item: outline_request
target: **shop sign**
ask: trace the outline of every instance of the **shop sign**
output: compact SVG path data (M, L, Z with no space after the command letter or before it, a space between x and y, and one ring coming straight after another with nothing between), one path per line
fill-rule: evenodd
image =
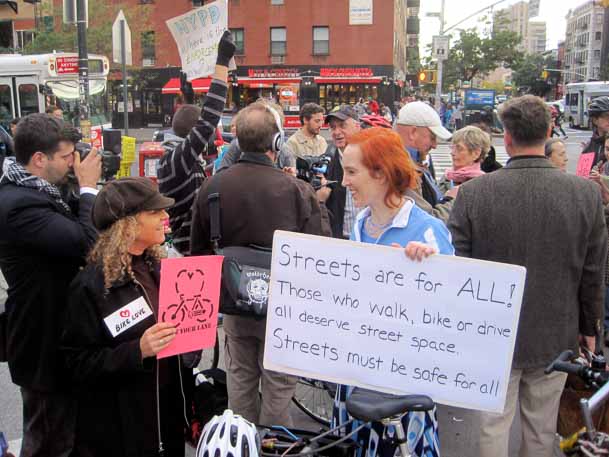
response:
M320 76L323 77L370 77L375 75L372 69L367 67L363 67L359 68L320 68Z
M78 60L78 56L67 56L65 57L60 57L56 58L56 74L77 74L79 69Z
M296 78L300 77L300 71L296 68L265 68L261 69L248 69L248 77L253 78Z
M373 24L373 0L349 0L349 25L369 25Z

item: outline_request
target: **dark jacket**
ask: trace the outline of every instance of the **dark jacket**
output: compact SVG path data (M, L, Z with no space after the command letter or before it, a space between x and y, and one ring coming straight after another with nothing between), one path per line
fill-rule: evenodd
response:
M531 368L544 367L566 348L576 350L578 333L591 336L596 335L603 315L605 257L607 253L607 233L600 193L595 183L560 171L544 157L530 156L511 159L505 167L492 173L481 176L462 185L455 200L448 226L451 232L457 255L479 259L521 265L527 268L526 280L513 361L513 368Z
M159 162L157 173L160 192L169 197L175 199L175 205L168 210L172 232L173 246L182 254L187 255L190 251L190 225L192 217L191 209L198 191L206 176L204 168L205 164L201 155L207 150L208 141L213 136L225 105L228 86L222 80L213 79L208 93L203 104L200 118L185 139L173 135L167 138L163 144L165 151Z
M595 152L595 157L593 165L595 165L602 161L605 161L604 150L605 138L604 136L600 136L595 132L591 138L588 144L583 148L582 154L586 153Z
M39 391L53 392L64 388L64 367L59 355L59 341L62 318L66 305L68 286L84 262L86 254L95 241L97 233L91 222L91 210L95 199L93 195L85 194L80 197L78 217L67 213L56 201L46 194L35 189L21 187L2 179L0 183L0 266L9 286L6 305L8 362L13 382L23 387Z
M315 193L310 185L274 167L272 161L264 154L245 153L238 163L212 177L211 181L220 180L219 190L221 214L222 246L243 246L256 245L271 248L275 229L316 235L330 235L330 227L324 222L323 213ZM192 228L191 250L193 255L211 253L209 215L207 199L209 194L209 181L206 181L199 193L194 209Z
M334 144L330 144L327 149L325 154L331 157L326 176L327 181L338 181L331 187L332 191L329 197L325 203L329 213L332 232L332 236L336 238L343 238L343 231L344 215L346 199L346 188L342 186L343 174L343 170L338 149Z
M62 348L72 387L78 397L74 454L81 456L149 456L158 455L159 443L156 387L159 382L160 416L163 443L165 449L175 449L181 445L183 453L183 402L180 392L177 357L163 359L158 365L155 358L141 359L140 339L146 329L155 324L157 310L153 309L153 314L114 337L104 323L104 319L134 300L143 296L151 310L152 306L143 287L134 280L127 278L114 284L108 291L104 291L104 281L101 269L93 265L87 265L77 276L70 287L69 302L63 327ZM158 271L154 268L153 273L158 282ZM157 366L161 369L157 378Z

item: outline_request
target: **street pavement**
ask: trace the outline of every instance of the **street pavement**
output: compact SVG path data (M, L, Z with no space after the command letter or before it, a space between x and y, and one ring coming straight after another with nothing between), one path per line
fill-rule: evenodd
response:
M442 452L443 457L467 457L476 455L477 438L479 423L475 412L458 408L439 405L438 411ZM11 381L6 363L0 363L0 431L4 432L10 443L11 451L17 455L20 445L22 412L21 400L18 388ZM566 132L569 138L565 141L567 148L568 160L568 172L574 173L577 165L577 159L581 150L581 143L587 141L591 135L590 131L582 131L567 129ZM448 144L441 144L432 154L437 175L439 179L451 164ZM292 412L297 428L318 431L319 426L294 407ZM498 161L505 165L508 157L504 147L502 138L494 137L493 143L497 152ZM520 439L519 424L515 423L512 433L510 457L516 457ZM152 129L144 129L129 132L138 138L138 144L151 138ZM0 287L0 311L2 311L5 298L4 291L6 287ZM200 366L205 367L210 366L211 354L207 353ZM189 449L187 455L194 456L194 451ZM134 164L133 174L137 174L137 165ZM556 455L561 455L558 450Z

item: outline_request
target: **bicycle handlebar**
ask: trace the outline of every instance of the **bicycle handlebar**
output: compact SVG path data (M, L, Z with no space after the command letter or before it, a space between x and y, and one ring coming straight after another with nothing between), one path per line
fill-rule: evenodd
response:
M572 350L565 350L544 370L545 375L557 371L567 373L571 373L581 378L585 382L599 388L609 381L609 372L604 370L604 358L602 363L603 367L602 371L598 369L593 368L577 363L570 362L574 354Z

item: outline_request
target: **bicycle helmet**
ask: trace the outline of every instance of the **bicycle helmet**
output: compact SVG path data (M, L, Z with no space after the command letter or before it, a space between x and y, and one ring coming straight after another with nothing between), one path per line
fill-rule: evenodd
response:
M588 112L590 117L595 117L601 115L602 113L609 112L609 96L602 96L592 100L588 108Z
M377 127L381 127L391 129L392 127L391 123L382 116L373 114L368 115L364 115L360 117L360 120L363 128Z
M234 414L232 410L228 409L220 416L214 416L205 426L197 447L196 457L259 457L260 440L255 426L243 418L239 415Z

